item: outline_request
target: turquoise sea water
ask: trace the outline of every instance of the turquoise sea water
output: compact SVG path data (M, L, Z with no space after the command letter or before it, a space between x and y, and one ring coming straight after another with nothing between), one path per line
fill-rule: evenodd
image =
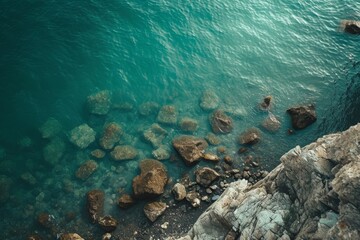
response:
M265 169L270 170L279 163L279 157L294 146L307 144L324 134L344 129L359 121L359 106L360 38L338 31L341 19L360 20L360 3L352 0L306 1L267 0L263 1L240 0L226 1L141 1L137 0L79 1L1 0L0 5L0 100L0 127L1 163L0 174L10 180L9 190L2 186L2 191L9 194L1 208L2 239L20 239L23 234L36 230L34 223L38 212L49 211L60 222L64 220L64 212L73 211L79 216L75 223L67 224L65 229L84 224L92 231L80 209L84 208L84 195L89 189L100 188L105 190L108 198L115 201L120 187L129 192L132 177L138 173L137 164L142 157L151 157L152 147L141 139L141 133L156 121L156 116L144 117L139 115L137 109L143 102L156 101L160 106L170 104L176 106L178 118L189 117L198 120L199 128L194 134L202 137L211 131L208 112L201 109L199 104L202 93L206 90L215 92L220 98L220 109L231 109L240 114L233 114L234 129L231 134L219 136L229 155L241 162L241 157L236 154L239 144L235 141L240 133L250 127L258 127L268 114L257 108L264 96L273 95L274 101L273 112L283 124L277 133L262 132L262 140L252 151ZM127 136L124 141L140 150L140 158L118 164L107 158L98 161L99 168L85 183L74 178L74 174L79 165L89 157L89 151L96 148L96 143L84 150L76 149L67 139L70 130L85 122L99 132L106 121L115 121L122 125ZM67 144L64 155L57 165L48 165L43 158L43 149L48 142L42 139L38 129L50 116L62 122L63 132L58 136ZM130 103L134 108L129 111L113 111L103 117L90 116L84 106L87 96L101 90L111 90L114 103ZM291 124L285 110L295 104L316 104L318 121L306 129L290 136L286 133ZM180 162L164 161L175 180L184 172L191 171ZM169 134L166 144L170 145L171 138L182 133L178 127L164 126ZM36 179L36 184L30 185L21 179L23 173L31 173ZM108 211L119 211L111 201L107 205ZM74 189L70 192L64 190L67 183ZM216 153L216 146L209 150Z

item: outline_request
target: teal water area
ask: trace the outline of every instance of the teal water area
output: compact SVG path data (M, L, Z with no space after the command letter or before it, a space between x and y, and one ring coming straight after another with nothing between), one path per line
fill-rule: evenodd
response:
M170 104L176 107L179 120L185 116L198 120L199 129L192 135L203 137L212 131L208 120L210 113L199 106L203 91L213 91L219 98L219 108L228 110L234 121L234 130L230 134L218 136L230 155L241 165L242 157L237 154L239 133L251 127L259 127L269 112L259 110L258 105L266 95L272 95L274 100L271 111L282 123L280 130L274 134L262 129L262 140L250 150L265 170L270 170L279 164L279 157L297 144L303 146L325 134L342 130L359 121L360 89L359 85L360 59L359 36L345 34L338 29L342 19L360 20L360 3L351 0L305 1L266 0L262 1L243 0L223 1L143 1L137 0L79 1L1 0L0 5L0 100L0 147L0 167L2 200L1 216L2 239L20 239L28 233L40 229L35 223L38 212L49 211L59 223L66 222L65 212L75 212L76 220L62 225L63 230L76 230L81 234L93 229L84 213L85 192L94 188L102 188L107 194L107 210L122 219L133 219L131 213L119 212L116 203L120 188L131 193L131 179L138 173L138 160L152 156L152 146L142 140L142 132L156 121L156 114L145 117L140 115L138 110L142 103L153 101L161 106ZM80 164L89 157L90 151L98 147L95 142L83 151L68 142L69 130L85 122L100 134L103 124L112 120L120 124L126 134L121 143L132 145L140 151L137 160L115 162L107 156L102 160L96 160L99 166L93 175L85 181L77 180L74 175ZM62 124L62 131L57 135L65 145L63 156L55 165L44 162L43 149L50 141L42 138L39 129L50 116ZM298 104L316 104L318 121L306 129L289 136L286 130L292 126L285 109ZM126 104L127 109L113 110L106 116L92 116L85 107L86 97L102 90L110 90L113 104ZM186 168L182 162L164 160L170 174L174 180L195 168ZM179 126L163 126L169 134L163 143L171 149L171 138L183 133ZM35 184L24 180L24 173L30 173L35 179ZM216 146L212 146L208 151L216 153Z

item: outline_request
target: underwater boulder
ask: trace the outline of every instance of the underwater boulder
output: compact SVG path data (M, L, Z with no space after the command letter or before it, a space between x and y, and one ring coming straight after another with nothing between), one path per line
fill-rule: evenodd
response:
M203 110L208 111L213 110L217 108L219 104L219 98L216 94L215 92L209 90L205 90L207 91L204 91L201 97L200 102L200 106Z
M181 156L185 162L186 165L192 165L198 162L201 158L202 157L205 150L208 146L207 142L203 139L192 136L187 135L182 135L173 139L173 146L176 150Z
M93 160L89 160L81 164L79 168L77 169L76 174L75 174L78 179L85 180L91 176L89 175L92 175L98 167L98 164Z
M104 201L104 197L105 195L103 191L101 190L96 189L89 191L87 194L87 206L90 217L94 222L98 220L99 217L103 215Z
M119 207L124 209L128 208L134 204L134 200L131 196L127 194L123 194L123 196L122 194L118 200L118 203Z
M45 161L53 165L54 165L60 160L64 153L65 149L65 145L64 141L60 138L58 137L54 137L56 138L52 138L50 142L44 147L43 152L43 157Z
M88 109L91 114L102 115L106 115L109 111L111 107L112 102L111 101L111 95L110 91L104 90L99 92L98 92L87 97L87 107Z
M182 131L189 132L193 132L197 130L198 126L198 122L194 119L187 117L181 119L179 125Z
M51 117L39 128L39 130L41 134L42 138L51 138L57 135L62 130L62 126L60 122L56 119Z
M214 181L221 176L220 175L220 174L214 170L210 168L206 167L202 167L204 168L199 169L195 172L196 180L197 183L202 186L206 187L208 186Z
M156 160L150 159L145 159L140 162L140 167L141 173L133 179L133 183L132 184L135 198L142 198L155 197L160 195L164 192L164 188L167 183L168 179L167 171L166 170L165 165L160 162Z
M170 158L170 151L167 146L161 145L160 147L153 151L152 150L152 155L158 160L165 160Z
M260 141L261 133L259 129L257 128L251 128L247 130L240 134L239 139L239 143L242 144L252 145L257 143Z
M222 111L221 110L217 110L215 111L214 111L210 118L210 122L212 129L213 132L217 134L219 133L224 134L230 133L233 129L233 122L231 118Z
M155 148L159 147L162 143L163 139L167 136L167 131L160 126L161 125L154 123L156 124L152 124L151 127L144 131L143 134L145 140L151 143L154 148Z
M87 147L93 142L95 141L96 132L90 127L86 124L79 125L81 126L76 127L70 131L70 142L82 149L86 148Z
M120 160L128 160L135 159L138 155L138 151L133 147L129 145L119 145L114 148L114 149L110 154L112 159L117 161Z
M111 123L108 123L104 126L102 134L99 140L99 144L103 149L108 150L112 149L116 143L120 141L120 138L123 133L122 129L120 125L114 122L109 122Z
M269 112L269 114L267 118L262 122L261 126L270 132L274 132L278 131L281 125L280 121L276 118L276 116Z
M306 128L317 120L317 118L314 105L306 105L308 106L304 106L294 107L289 109L286 111L290 114L293 128L298 130Z
M176 124L177 120L177 112L175 106L169 105L164 105L160 110L157 117L157 122L168 125L172 125Z
M156 114L158 111L160 107L156 102L146 102L142 104L141 104L138 109L139 114L143 116L147 116Z

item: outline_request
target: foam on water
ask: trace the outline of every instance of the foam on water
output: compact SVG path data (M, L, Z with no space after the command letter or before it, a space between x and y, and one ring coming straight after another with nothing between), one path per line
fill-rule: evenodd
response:
M277 133L262 132L262 141L251 150L268 171L277 165L282 154L298 144L304 145L324 134L344 129L359 121L359 37L345 34L337 30L341 19L360 19L360 5L351 0L311 1L266 1L238 0L227 2L217 0L184 2L130 0L126 1L32 1L1 1L0 6L0 64L1 79L0 94L0 126L1 164L0 173L11 179L10 197L0 210L7 219L1 221L3 238L9 239L14 228L20 235L12 235L15 240L34 227L31 223L40 211L48 211L62 221L66 212L74 211L78 216L76 224L66 226L70 229L77 224L85 229L92 228L81 214L87 191L94 188L104 189L109 200L107 207L116 217L131 219L137 216L125 216L117 210L115 204L119 188L131 193L131 179L139 172L137 160L151 156L152 147L142 140L142 132L156 121L156 115L145 117L139 115L137 109L143 102L154 101L161 106L169 104L176 106L180 118L189 117L198 120L199 128L193 135L204 136L211 131L209 124L209 113L199 107L201 94L206 90L214 91L220 98L220 108L230 108L241 114L233 114L234 129L231 134L218 136L229 153L239 162L237 137L244 129L260 125L268 113L258 110L258 104L267 94L275 98L272 111L283 124ZM115 121L122 125L125 133L124 143L133 145L140 150L140 157L134 161L115 163L107 158L98 161L99 168L87 181L81 182L73 177L79 164L88 159L90 150L95 148L96 144L81 152L68 142L69 131L80 124L87 123L99 133L106 121ZM60 164L52 166L45 163L42 151L48 142L41 138L38 129L50 116L58 119L64 128L60 136L67 146ZM104 89L112 91L113 103L130 103L134 109L129 111L112 111L105 117L90 116L84 106L87 96ZM319 120L310 127L291 136L285 134L291 123L285 112L291 105L315 103ZM182 162L165 161L170 174L175 180L190 170ZM171 138L183 133L178 127L164 126L169 134L164 141L170 149ZM21 174L29 171L38 179L35 185L29 186L21 180ZM27 139L31 139L31 147L25 147ZM209 150L216 153L216 146Z

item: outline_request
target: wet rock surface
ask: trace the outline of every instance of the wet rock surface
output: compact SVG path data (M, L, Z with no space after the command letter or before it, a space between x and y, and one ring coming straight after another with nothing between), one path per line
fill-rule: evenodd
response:
M155 222L157 219L159 217L164 213L167 208L167 207L166 203L160 202L151 202L153 203L149 203L144 206L144 212L146 216L151 222Z
M202 186L206 187L210 185L213 181L220 177L219 173L212 169L207 167L203 167L205 168L198 169L195 174L196 176L196 182Z
M122 129L120 125L114 122L112 122L105 125L101 136L99 140L99 144L103 149L108 150L112 149L115 145L116 143L120 141L121 136L123 133Z
M184 185L180 183L177 183L173 186L172 191L172 192L174 196L175 200L179 201L183 200L186 196L187 192L186 193L186 189Z
M192 136L183 135L173 139L173 146L176 150L181 156L184 160L187 165L191 165L194 164L200 160L205 150L208 146L207 142L203 139Z
M164 188L167 182L168 178L166 169L164 165L160 162L156 160L150 159L145 159L140 162L140 167L141 173L133 179L132 187L133 185L134 196L138 198L142 198L155 197L160 195L164 192Z
M120 208L125 208L123 209L131 207L134 203L134 199L129 195L127 194L123 194L118 200L118 204Z
M315 106L311 105L306 105L308 106L304 106L294 107L287 110L291 117L292 125L294 129L303 129L307 127L316 121L317 119L315 111Z
M281 157L281 164L268 174L263 172L265 178L254 184L249 184L247 180L242 180L231 183L225 191L209 209L201 215L188 233L179 239L183 240L192 239L196 240L205 239L223 239L228 236L230 231L239 239L359 239L360 235L359 229L360 201L358 197L360 189L360 123L343 132L327 135L302 148L296 147Z
M216 110L216 112L215 110L211 116L210 121L210 122L212 129L213 132L217 134L223 134L230 133L233 129L233 122L231 118L222 111L220 110Z
M92 190L87 193L87 204L88 212L92 221L97 221L99 217L100 217L103 215L104 201L104 197L105 195L103 191L95 189L96 190Z
M344 20L342 21L341 22L341 28L342 28L344 32L351 34L356 34L356 35L360 34L360 21L348 20Z
M255 128L250 128L242 133L239 137L239 143L242 144L253 145L259 142L261 134L259 129Z
M116 228L118 224L118 221L113 217L108 215L106 216L101 217L98 219L98 223L104 231L109 232L113 232Z
M109 91L105 90L96 93L87 97L87 107L90 113L98 115L106 115L109 111L111 107L111 94Z
M177 112L175 106L169 105L164 105L160 110L157 117L157 122L168 125L172 125L176 124L177 120Z
M86 148L87 147L93 142L95 141L96 133L95 131L86 124L79 125L81 126L76 127L70 131L70 142L82 149Z
M110 154L112 159L117 161L120 160L130 160L136 158L138 155L138 151L133 147L129 145L119 145L114 148L114 149Z

